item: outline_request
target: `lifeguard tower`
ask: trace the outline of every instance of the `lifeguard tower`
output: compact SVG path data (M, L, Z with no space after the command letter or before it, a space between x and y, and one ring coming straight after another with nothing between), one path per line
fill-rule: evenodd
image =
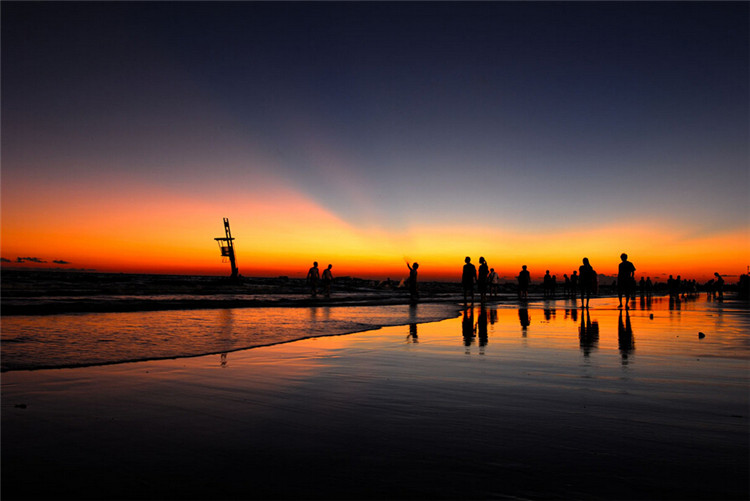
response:
M234 238L232 237L228 218L223 218L223 220L225 231L225 237L219 237L215 238L220 248L222 258L228 258L231 266L231 279L238 279L238 269L236 265L236 261L233 243Z

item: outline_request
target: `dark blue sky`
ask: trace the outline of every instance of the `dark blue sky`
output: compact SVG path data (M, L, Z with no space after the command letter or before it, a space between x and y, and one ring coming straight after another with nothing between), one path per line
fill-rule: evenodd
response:
M615 224L624 220L654 220L700 233L748 228L748 2L464 3L38 3L2 2L2 104L3 190L35 183L88 183L114 192L123 183L143 183L205 199L230 189L241 196L281 184L295 189L352 224L404 230L412 226L459 223L476 217L489 226L519 229Z

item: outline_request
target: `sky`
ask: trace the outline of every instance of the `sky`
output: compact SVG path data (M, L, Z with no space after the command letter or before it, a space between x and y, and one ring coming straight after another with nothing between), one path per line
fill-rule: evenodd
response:
M504 276L514 277L525 263L536 278L549 269L558 276L576 269L586 255L600 274L616 273L620 253L627 252L639 275L680 274L705 280L715 272L736 277L750 266L750 143L749 4L745 2L464 3L112 2L2 2L2 169L0 173L3 266L54 267L108 271L228 275L214 238L224 236L222 218L229 217L241 275L303 277L314 260L333 264L334 275L395 279L409 274L404 261L420 262L420 278L458 280L465 256L483 257Z

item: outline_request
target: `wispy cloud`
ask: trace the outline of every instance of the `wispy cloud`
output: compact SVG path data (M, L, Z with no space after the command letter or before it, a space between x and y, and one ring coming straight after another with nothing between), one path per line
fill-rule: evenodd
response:
M36 263L46 263L47 261L40 259L42 258L34 257L17 257L16 262L19 263L29 262Z
M58 264L64 265L69 264L70 264L70 262L63 260L59 259L61 260L53 260L53 263Z

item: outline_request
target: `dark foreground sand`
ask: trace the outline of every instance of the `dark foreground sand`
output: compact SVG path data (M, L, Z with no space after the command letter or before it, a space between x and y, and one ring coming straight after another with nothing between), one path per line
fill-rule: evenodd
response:
M76 369L7 372L2 375L2 498L135 499L365 498L636 499L746 499L748 495L748 361L745 353L716 355L729 345L711 330L706 340L716 337L716 346L699 343L691 316L706 319L717 312L656 312L654 321L646 311L630 313L632 328L626 347L618 330L618 312L601 305L592 315L600 327L595 342L578 336L581 319L570 320L568 310L529 309L530 327L522 331L517 308L497 309L486 340L463 337L462 319L309 340L220 355ZM723 326L732 319L724 312Z

